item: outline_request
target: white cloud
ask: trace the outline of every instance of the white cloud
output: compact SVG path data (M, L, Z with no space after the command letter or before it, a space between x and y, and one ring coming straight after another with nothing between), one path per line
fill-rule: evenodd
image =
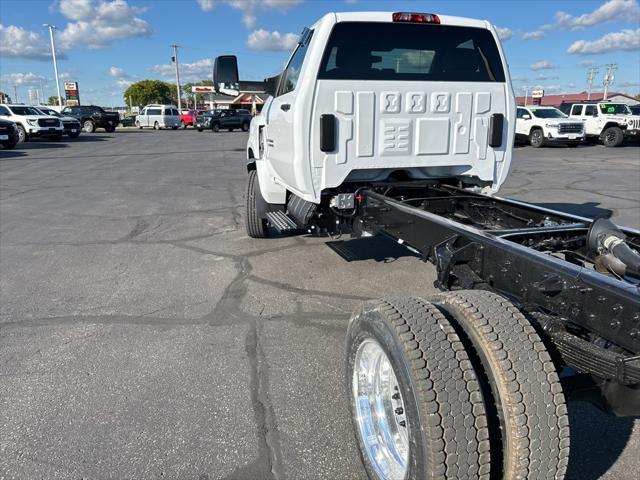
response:
M61 45L66 48L76 45L88 46L90 48L100 48L109 46L115 41L135 37L148 37L152 32L150 25L138 16L144 12L144 8L130 7L126 0L101 1L97 4L92 0L60 0L60 10L63 15L72 21L68 23L65 29L58 36Z
M133 84L133 81L124 79L119 79L116 81L116 85L121 88L126 88Z
M580 66L585 67L590 67L595 65L595 62L591 60L586 60L579 62Z
M20 86L39 86L41 82L45 82L47 80L46 77L29 72L27 73L18 73L4 74L0 76L3 83L13 86L13 85Z
M636 23L640 21L640 7L637 0L609 0L591 13L575 16L562 11L556 12L555 16L556 22L555 26L566 29L577 30L611 21L620 21L632 23Z
M539 40L543 38L544 38L545 34L543 30L535 30L537 31L526 32L522 35L522 39L525 40Z
M273 9L277 9L283 12L302 3L305 0L196 0L202 10L207 12L212 10L218 5L227 5L232 8L241 11L243 15L242 20L244 24L247 28L253 28L256 26L258 14L262 11Z
M538 70L551 69L555 69L556 65L546 60L542 60L530 65L531 70L537 71Z
M498 34L499 39L503 42L507 41L513 37L513 32L511 29L507 28L496 27L496 30Z
M109 72L110 76L118 78L127 78L128 76L122 68L111 66Z
M300 36L293 33L282 34L277 31L270 32L262 29L258 29L250 33L247 40L247 45L253 49L263 51L291 51L296 45Z
M212 59L202 59L192 63L180 63L179 67L181 82L182 80L191 81L200 80L212 77L213 63ZM152 67L151 71L161 76L173 79L175 76L175 64L171 63L167 64L159 64Z
M47 60L51 58L49 43L42 35L36 32L30 31L18 26L12 25L5 26L0 23L0 57L6 57L23 58L37 60ZM60 52L56 52L58 58L64 58L64 53Z
M625 81L617 82L617 86L620 88L627 88L640 87L640 83L636 80L634 81Z
M543 74L539 74L536 78L536 80L540 81L555 80L559 80L560 77L558 76L548 76Z
M567 52L571 54L584 55L609 53L613 51L637 51L640 47L640 28L634 30L626 29L619 32L613 32L605 35L599 39L594 41L580 40L575 42L568 48Z
M538 85L534 88L538 89L542 89L547 93L559 92L559 91L563 90L562 86L557 84L553 84L551 85Z

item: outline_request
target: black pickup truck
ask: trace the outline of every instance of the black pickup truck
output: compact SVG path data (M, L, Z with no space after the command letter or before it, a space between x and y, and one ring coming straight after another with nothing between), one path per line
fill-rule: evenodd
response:
M71 106L65 107L62 111L63 114L77 118L80 122L85 133L92 133L98 128L104 128L106 132L114 132L120 121L119 114L116 112L108 112L98 106Z
M248 131L252 116L248 110L220 110L214 112L209 123L211 129L215 132L217 132L221 129L226 129L231 132L235 129L242 129L242 131Z

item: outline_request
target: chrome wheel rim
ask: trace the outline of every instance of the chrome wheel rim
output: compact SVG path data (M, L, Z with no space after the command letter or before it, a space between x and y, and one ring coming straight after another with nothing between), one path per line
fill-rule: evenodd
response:
M409 426L406 421L406 411L395 373L387 356L378 342L372 339L367 339L359 347L356 353L352 382L352 386L356 409L356 420L359 435L369 460L379 478L386 480L401 480L405 478L408 470L409 450Z
M18 128L18 141L23 143L26 137L26 133L24 129L22 128Z

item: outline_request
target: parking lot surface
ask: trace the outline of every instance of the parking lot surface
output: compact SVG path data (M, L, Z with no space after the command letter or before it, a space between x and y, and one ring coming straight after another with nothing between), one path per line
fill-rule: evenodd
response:
M246 177L244 154L245 133L122 130L112 134L96 133L65 143L31 142L14 151L0 152L0 478L31 478L306 479L359 479L365 477L354 443L343 379L344 336L350 312L361 300L388 295L431 295L435 270L401 247L379 238L356 240L298 236L255 241L244 234L243 201ZM640 228L640 157L638 147L611 149L597 147L538 149L517 148L511 176L501 194L590 217L610 211L619 224ZM574 403L570 408L572 428L571 479L635 479L640 468L640 421L606 416L587 404Z

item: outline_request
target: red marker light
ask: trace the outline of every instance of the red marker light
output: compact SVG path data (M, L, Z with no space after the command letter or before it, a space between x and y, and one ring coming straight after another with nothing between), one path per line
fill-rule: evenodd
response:
M440 24L440 20L438 16L434 14L419 13L407 12L397 12L392 14L392 18L394 22L409 23L421 23Z

